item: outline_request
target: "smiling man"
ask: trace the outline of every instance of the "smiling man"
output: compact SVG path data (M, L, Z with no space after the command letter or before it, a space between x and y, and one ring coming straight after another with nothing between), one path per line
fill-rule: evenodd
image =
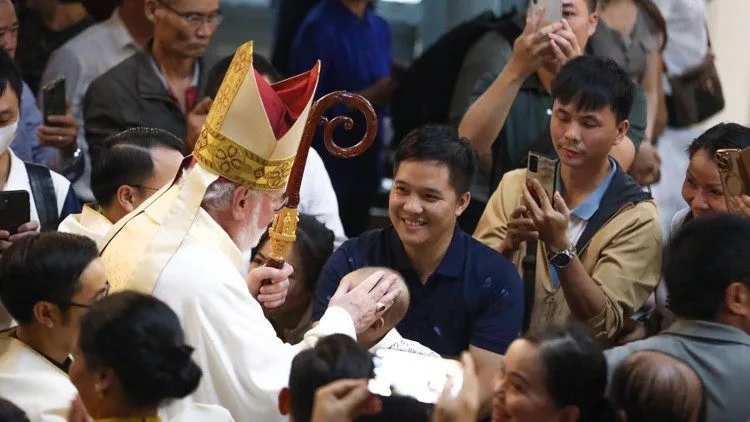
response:
M404 276L411 300L405 316L395 327L404 338L416 341L445 356L456 356L468 349L478 366L478 374L486 378L483 398L489 397L491 376L496 372L508 345L518 336L523 312L522 288L518 274L512 264L497 252L473 239L456 226L456 221L470 202L469 186L476 167L475 151L469 142L459 137L455 129L441 126L425 126L407 135L396 150L394 184L389 197L389 213L393 227L367 232L344 243L331 257L322 271L313 303L313 320L320 319L343 276L357 269L370 266L390 267Z
M222 19L218 0L145 0L146 16L154 25L154 36L143 51L137 52L92 82L83 100L83 112L86 139L88 143L92 166L96 165L104 147L105 138L134 126L154 127L165 130L184 140L187 132L187 115L198 106L198 99L204 88L208 72L212 64L203 58L212 37Z
M656 207L651 197L626 174L616 160L610 157L613 147L626 140L629 124L628 118L635 88L627 74L612 60L582 56L563 66L552 85L553 108L550 129L554 147L558 156L556 194L550 199L538 181L528 184L525 168L507 173L492 196L475 232L476 238L512 259L524 273L527 306L526 320L532 328L575 321L586 322L602 340L612 339L622 328L626 319L641 307L656 285L660 276L662 238ZM534 267L523 262L537 262Z

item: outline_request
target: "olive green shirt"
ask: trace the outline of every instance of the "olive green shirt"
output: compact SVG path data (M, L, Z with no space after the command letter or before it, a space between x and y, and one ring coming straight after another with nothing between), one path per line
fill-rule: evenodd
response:
M524 167L527 155L533 146L544 144L544 148L534 148L536 152L541 153L553 158L558 158L552 144L549 129L551 116L552 98L550 94L543 86L536 73L524 81L513 103L500 133L492 147L493 166L490 183L490 192L495 190L504 173L511 170ZM644 136L646 125L646 98L641 88L636 86L636 93L629 117L630 128L627 134L637 149ZM500 71L488 72L480 79L475 88L471 103L475 102L490 86L498 76ZM542 137L546 137L546 143L539 142Z

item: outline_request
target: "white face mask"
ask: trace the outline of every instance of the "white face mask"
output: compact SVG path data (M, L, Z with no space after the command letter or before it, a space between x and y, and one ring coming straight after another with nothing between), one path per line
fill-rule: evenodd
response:
M18 119L10 124L4 127L0 128L0 154L4 153L8 148L14 139L18 126Z

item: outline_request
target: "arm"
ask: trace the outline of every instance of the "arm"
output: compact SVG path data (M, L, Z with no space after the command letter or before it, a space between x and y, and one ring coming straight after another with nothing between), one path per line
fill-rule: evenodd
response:
M642 89L637 85L635 85L635 94L630 114L628 118L629 124L629 128L625 139L613 147L610 155L617 160L624 172L628 171L633 163L637 151L640 144L645 137L647 120L646 98Z
M154 291L155 296L165 301L180 317L186 336L186 342L196 348L194 358L204 371L204 378L196 393L196 401L205 401L208 397L229 410L236 420L280 420L277 409L277 395L281 388L287 385L292 358L301 350L313 346L320 337L334 333L341 333L355 338L354 326L346 311L334 307L327 311L316 328L308 332L300 344L293 346L279 340L259 304L251 295L244 280L224 255L212 248L196 246L180 250L164 270Z
M334 247L339 247L346 239L339 214L338 200L332 186L329 175L322 160L314 148L310 148L308 155L300 191L300 198L299 211L313 216L335 234Z
M473 328L469 350L476 364L480 382L480 403L483 413L487 413L490 408L492 396L492 380L502 365L503 355L512 342L518 337L522 329L524 310L524 297L522 281L515 267L505 259L495 255L496 264L492 269L490 287L484 287L480 292L480 296L483 306Z
M468 139L477 150L482 171L488 173L492 166L492 156L491 149L503 126L513 103L526 77L517 71L514 65L509 63L478 99L470 106L459 125L459 134ZM486 81L480 81L478 85L479 90Z
M495 353L470 345L469 352L474 362L478 378L479 402L479 416L486 416L490 413L492 406L493 387L492 382L495 376L500 370L502 366L504 357L502 355Z
M643 88L646 98L646 107L647 111L646 126L644 141L653 144L655 141L654 136L655 124L659 106L660 96L664 95L661 84L662 66L662 61L659 49L654 49L648 58L646 71L643 83Z

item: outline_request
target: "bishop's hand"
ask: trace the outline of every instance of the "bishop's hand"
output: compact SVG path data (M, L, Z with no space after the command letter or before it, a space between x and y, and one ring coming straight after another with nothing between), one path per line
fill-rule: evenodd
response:
M271 309L280 307L285 301L289 286L289 278L293 272L293 267L285 262L283 268L279 269L265 266L252 269L248 272L247 281L248 287L251 293L264 308ZM270 280L269 284L263 285L264 280Z
M340 307L347 311L352 319L357 333L363 332L368 328L389 309L400 292L401 286L397 283L398 277L394 274L388 274L384 271L377 271L356 286L352 288L349 281L343 278L337 290L330 300L329 307Z

